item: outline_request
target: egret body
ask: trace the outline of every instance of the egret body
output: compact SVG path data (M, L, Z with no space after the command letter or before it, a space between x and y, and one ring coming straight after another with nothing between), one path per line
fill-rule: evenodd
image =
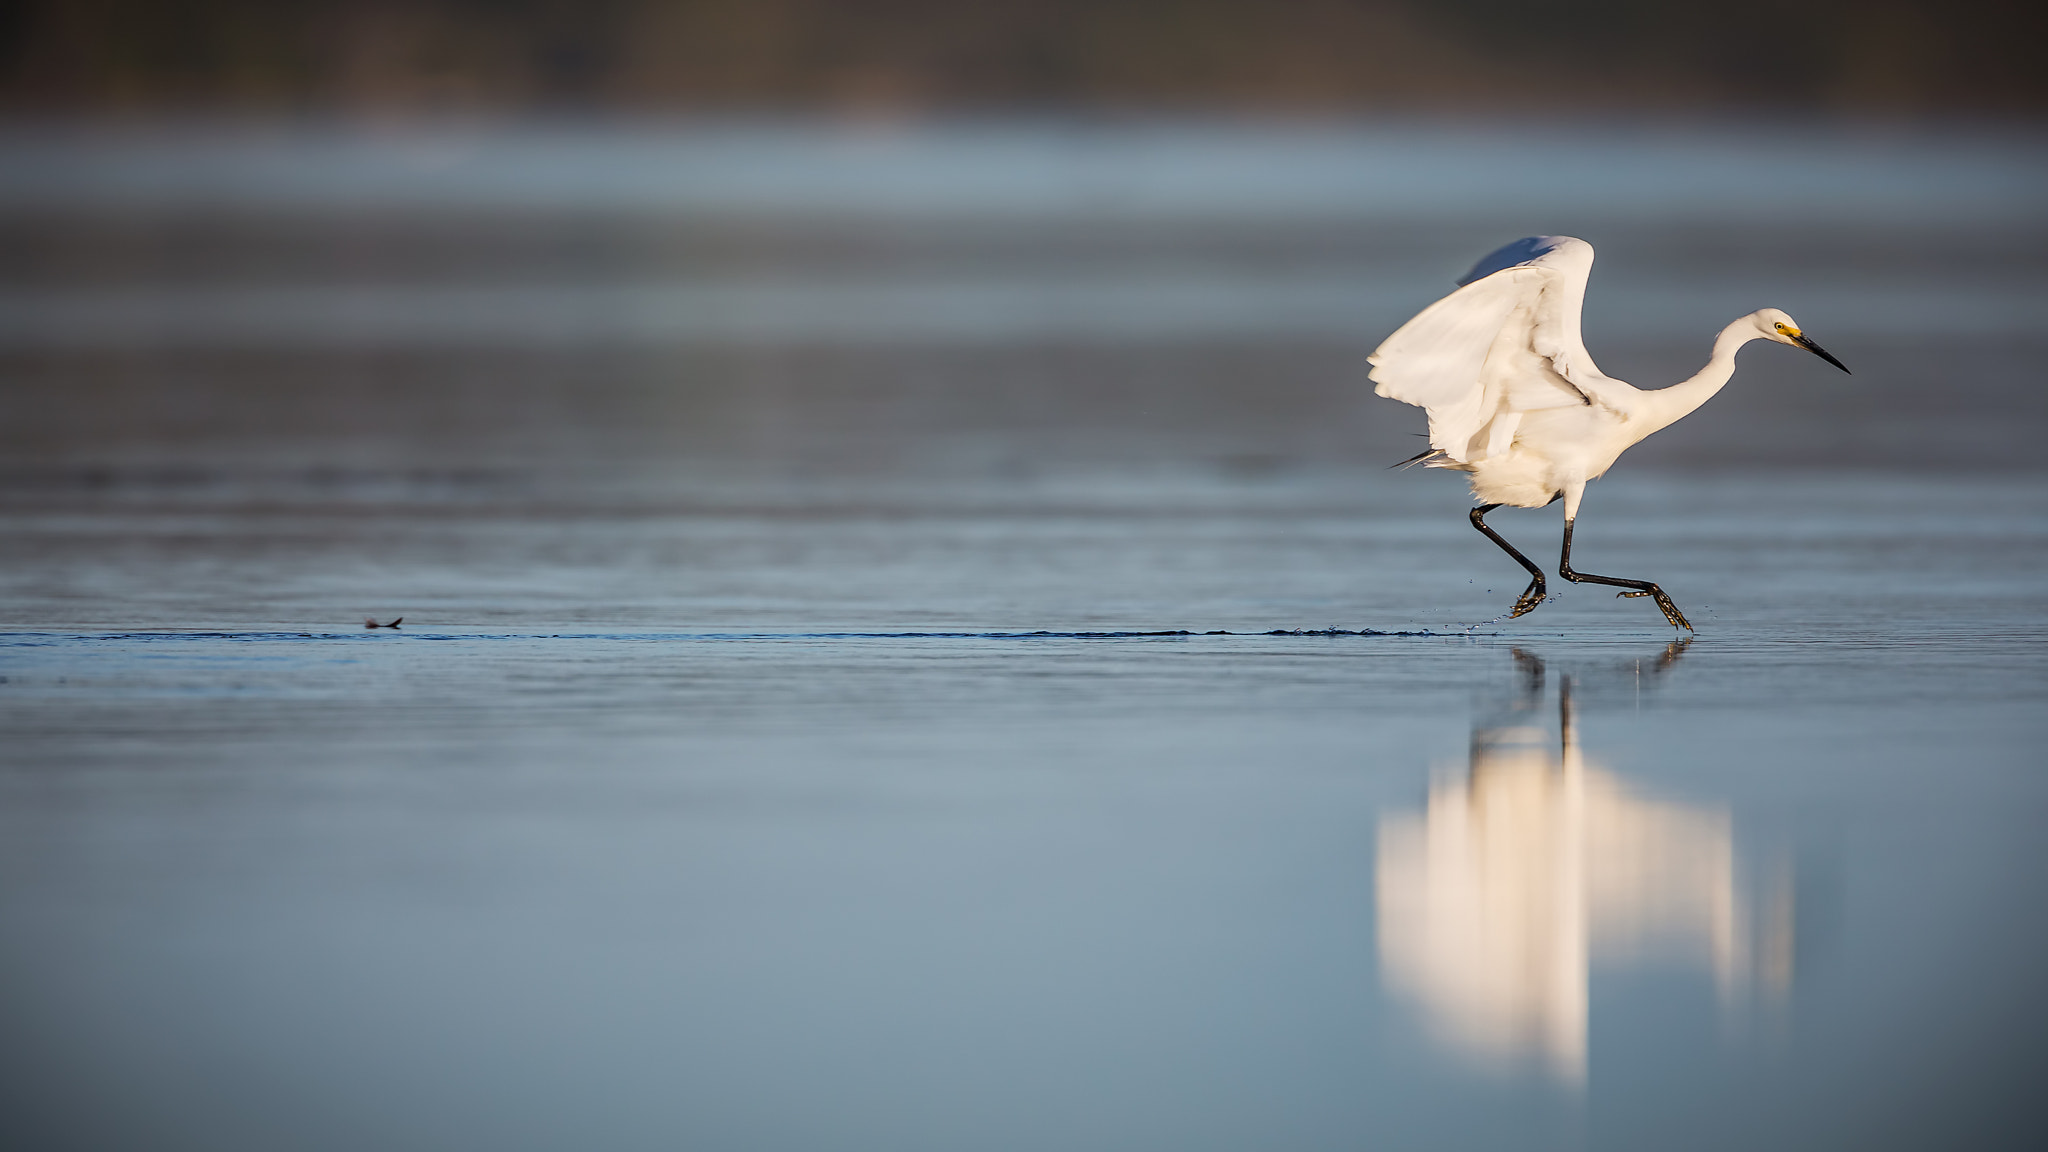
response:
M1498 506L1540 507L1562 499L1565 519L1559 574L1567 580L1621 587L1621 597L1652 596L1673 627L1692 628L1670 597L1654 582L1586 574L1571 567L1572 531L1587 483L1603 475L1628 448L1691 413L1723 387L1734 373L1736 353L1751 340L1767 340L1807 349L1847 373L1847 368L1813 342L1785 312L1769 307L1739 318L1720 331L1707 365L1687 380L1660 390L1641 390L1601 373L1584 347L1580 331L1581 304L1594 256L1592 245L1572 237L1530 237L1503 247L1476 264L1453 293L1425 309L1386 339L1369 359L1377 394L1422 407L1428 414L1430 449L1404 462L1467 472L1478 506L1469 513L1473 524L1532 574L1532 581L1510 612L1515 618L1539 606L1547 596L1545 573L1485 523L1484 515Z

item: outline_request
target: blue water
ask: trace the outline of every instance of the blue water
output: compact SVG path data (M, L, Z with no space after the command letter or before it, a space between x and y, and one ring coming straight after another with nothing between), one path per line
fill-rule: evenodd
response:
M1143 125L951 126L876 136L812 127L511 128L397 137L242 132L6 136L0 342L0 1134L11 1148L2021 1148L2042 1068L2048 636L2048 479L2039 469L2039 148L2030 135L1833 136L1800 151L1714 134ZM1649 386L1689 373L1728 317L1769 302L1792 311L1858 374L1756 347L1725 394L1635 451L1588 495L1574 561L1661 582L1700 630L1674 633L1651 604L1557 581L1538 612L1504 621L1524 574L1470 528L1456 477L1384 469L1412 451L1419 413L1369 396L1362 359L1386 328L1445 288L1500 232L1581 231L1601 247L1588 336L1605 369ZM1556 510L1498 512L1494 525L1540 560L1557 545ZM1502 156L1558 179L1485 182Z

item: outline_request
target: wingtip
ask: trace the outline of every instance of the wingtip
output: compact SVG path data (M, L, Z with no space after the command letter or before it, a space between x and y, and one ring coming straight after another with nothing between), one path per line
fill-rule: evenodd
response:
M1457 287L1462 288L1501 271L1525 265L1568 245L1586 243L1575 237L1556 235L1536 235L1521 238L1499 248L1476 262L1464 277L1455 281Z

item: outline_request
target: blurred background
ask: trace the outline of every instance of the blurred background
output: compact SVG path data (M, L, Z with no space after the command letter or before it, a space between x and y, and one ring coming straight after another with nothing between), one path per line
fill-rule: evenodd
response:
M4 97L14 109L148 114L176 108L288 113L807 111L931 112L1017 108L1093 112L1121 108L1423 114L1750 110L1915 117L1959 113L2022 116L2040 111L2048 88L2033 60L2044 19L2033 5L1996 0L1944 4L1794 0L1756 11L1579 0L1539 6L1491 0L1279 0L1261 5L1214 0L988 0L956 4L934 0L425 0L416 3L223 0L21 0L5 9Z
M12 486L69 489L141 476L160 493L251 477L446 475L699 470L700 483L822 470L985 475L1334 469L1403 456L1420 416L1365 397L1363 354L1484 252L1525 233L1582 234L1604 253L1587 312L1590 342L1610 373L1653 387L1684 377L1726 318L1768 303L1791 310L1865 373L1848 380L1780 381L1765 356L1735 392L1637 454L1647 463L1891 464L1910 452L1952 466L2029 466L2043 395L2025 376L2043 321L2043 77L2029 58L2043 18L2028 4L1792 4L1735 19L1707 7L1611 4L1195 3L461 2L380 4L107 1L9 4L0 18L0 437ZM1943 392L1964 365L1975 383L1965 406Z
M531 2L359 3L105 2L8 4L0 18L0 438L13 488L147 483L162 493L254 474L443 475L701 469L700 480L852 468L1000 474L1330 468L1402 456L1419 419L1362 395L1363 353L1485 251L1524 233L1582 234L1604 253L1586 322L1608 372L1650 387L1684 377L1725 318L1767 303L1789 309L1866 369L1846 414L1847 381L1776 382L1780 363L1639 454L1649 462L1890 463L1908 451L1952 465L2020 465L2042 420L2041 391L2018 378L2042 327L2043 77L2029 59L2042 19L2033 6L1795 3L1739 18L1699 6L1344 3ZM1964 412L1940 390L1963 363L1978 382Z
M2048 557L2048 90L2042 6L1993 0L1704 6L1608 2L1237 0L0 0L0 1143L26 1148L609 1148L2014 1147L2041 1071L2042 747ZM1856 373L1762 344L1712 403L1633 450L1588 498L1578 543L1594 570L1662 580L1702 633L1677 644L1646 603L1570 587L1534 615L1500 620L1524 577L1470 529L1457 477L1386 469L1418 449L1423 413L1371 395L1366 356L1488 251L1529 234L1576 234L1596 245L1585 338L1606 373L1651 388L1690 376L1731 318L1779 306ZM1555 546L1556 510L1495 518L1534 557Z

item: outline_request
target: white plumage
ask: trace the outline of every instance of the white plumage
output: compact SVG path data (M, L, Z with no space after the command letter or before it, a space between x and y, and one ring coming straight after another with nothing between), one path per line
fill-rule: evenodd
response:
M1691 626L1656 584L1573 572L1569 544L1585 485L1604 474L1627 448L1688 414L1724 386L1733 373L1736 352L1751 340L1764 339L1806 348L1842 368L1782 311L1767 308L1738 319L1721 331L1708 364L1695 376L1669 388L1647 392L1602 374L1581 340L1581 307L1594 256L1592 245L1573 237L1529 237L1504 247L1477 263L1453 293L1425 309L1385 340L1369 359L1377 394L1425 408L1431 449L1409 462L1470 473L1472 494L1482 502L1471 514L1474 524L1513 556L1535 577L1511 613L1517 617L1543 602L1543 572L1484 524L1483 514L1502 504L1534 508L1564 500L1565 542L1559 573L1572 581L1620 585L1624 596L1653 596L1674 626Z

